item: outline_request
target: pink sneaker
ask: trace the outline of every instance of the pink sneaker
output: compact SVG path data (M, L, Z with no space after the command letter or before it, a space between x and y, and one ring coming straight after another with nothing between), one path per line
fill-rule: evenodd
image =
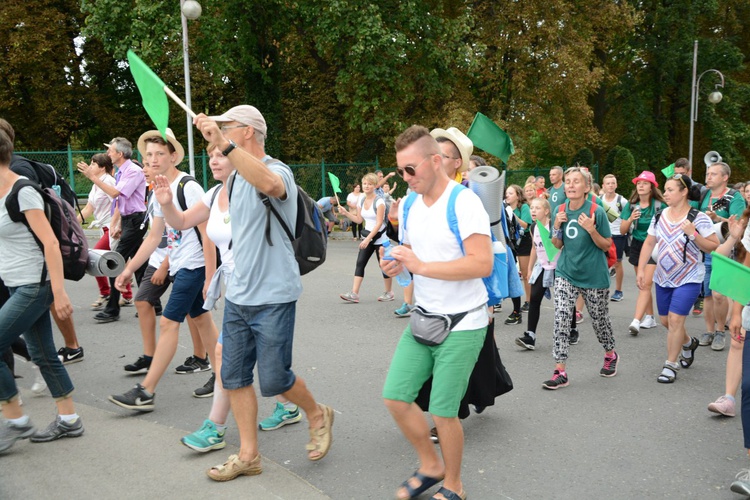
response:
M576 310L575 314L576 320L576 324L579 325L584 321L584 317L582 313L582 312Z
M708 404L708 410L711 412L723 415L729 417L735 417L735 402L732 400L725 396L721 396L715 402Z

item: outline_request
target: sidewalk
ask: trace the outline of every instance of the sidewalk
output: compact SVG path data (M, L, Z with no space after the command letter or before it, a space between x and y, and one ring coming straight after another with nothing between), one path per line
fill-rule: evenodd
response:
M207 469L222 462L238 449L228 445L225 449L205 454L194 453L179 442L185 431L129 415L122 415L77 403L77 410L84 420L85 434L79 438L67 438L49 443L32 443L26 440L20 441L0 456L2 475L0 482L0 498L49 498L62 495L81 499L156 498L160 499L183 498L214 498L218 495L228 498L294 499L325 499L329 498L298 476L264 457L262 475L242 478L223 483L214 482L204 474ZM55 417L51 397L35 397L27 390L21 390L25 410L38 428L44 428ZM141 445L145 442L151 443L147 449Z

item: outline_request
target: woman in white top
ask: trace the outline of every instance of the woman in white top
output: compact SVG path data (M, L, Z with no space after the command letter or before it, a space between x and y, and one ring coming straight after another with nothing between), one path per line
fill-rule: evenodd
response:
M354 187L352 192L346 197L347 205L351 211L355 211L360 204L360 198L364 196L361 191L360 185L358 184L354 186ZM363 239L361 233L363 226L361 223L356 223L352 222L351 227L353 238L354 241Z
M364 239L359 245L359 252L356 264L352 290L340 295L343 300L354 303L359 303L359 292L364 276L364 270L368 261L374 252L379 263L380 259L379 249L388 238L385 233L386 225L385 213L386 207L385 199L376 195L375 190L377 183L377 175L368 172L362 179L362 188L365 194L364 199L350 212L339 205L339 212L347 217L354 223L364 223L364 228L362 232ZM377 300L383 302L395 300L392 290L392 279L383 274L385 291Z
M111 208L113 199L99 187L95 184L92 184L87 203L78 216L81 223L93 214L94 218L88 228L100 228L100 239L93 248L99 250L110 250L115 241L111 236L109 229L112 216ZM90 166L83 162L79 162L77 166L79 172L92 171L105 185L115 186L116 182L113 176L113 165L108 155L101 153L93 155ZM99 289L99 298L91 306L93 310L102 310L109 299L110 291L109 279L101 276L96 278ZM122 300L132 302L133 294L129 283L127 289Z

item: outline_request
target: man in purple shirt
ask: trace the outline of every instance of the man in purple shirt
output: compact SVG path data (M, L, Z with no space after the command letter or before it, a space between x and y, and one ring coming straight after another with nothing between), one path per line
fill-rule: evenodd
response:
M131 161L132 151L132 145L126 138L116 137L107 144L107 153L113 164L118 168L115 187L104 183L94 174L86 173L87 177L97 186L114 199L112 207L115 214L110 230L113 237L119 237L117 250L126 261L134 256L140 247L147 229L143 223L146 209L145 202L145 195L146 185L144 173L140 167ZM119 320L120 304L119 306L120 293L114 285L114 278L110 278L111 291L107 305L104 310L96 315L94 319L101 323L113 322ZM146 265L144 265L134 273L138 284L140 284Z

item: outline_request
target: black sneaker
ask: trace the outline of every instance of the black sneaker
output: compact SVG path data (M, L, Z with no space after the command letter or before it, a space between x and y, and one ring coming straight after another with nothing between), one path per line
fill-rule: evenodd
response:
M603 366L600 371L600 375L604 377L614 377L617 373L617 369L619 362L619 356L615 351L614 357L610 358L605 355L604 362Z
M146 356L140 356L135 362L124 366L124 370L130 374L139 374L148 372L153 358L146 358Z
M498 303L493 306L493 313L496 314L502 311L502 303Z
M109 397L110 401L119 406L128 409L143 412L148 412L153 411L154 407L155 394L149 394L141 384L136 384L134 388L127 392L121 395L113 395Z
M529 302L527 301L525 302L524 302L521 308L521 312L528 312L529 310Z
M112 314L102 311L94 316L94 320L100 323L106 323L118 321L120 319L119 314Z
M57 351L58 357L63 364L70 364L79 362L84 359L84 352L82 347L78 347L77 349L73 349L65 347L62 347Z
M206 358L202 359L193 355L188 357L183 364L175 368L175 372L179 374L187 374L200 372L207 371L211 369L211 364L207 355Z
M522 317L520 313L520 312L513 311L505 321L504 324L507 325L517 325L522 323Z
M569 336L570 343L571 345L575 345L579 343L579 333L577 329L571 329Z
M523 337L516 338L515 343L519 346L529 350L535 350L535 339L529 335L529 332L525 332Z
M197 398L205 398L213 396L214 390L215 379L216 377L214 372L208 380L204 385L197 389L193 391L193 396Z
M692 315L695 316L700 316L703 312L704 305L704 301L703 297L698 297L695 302L693 308Z
M563 373L556 369L553 374L553 377L543 383L543 388L551 390L556 390L560 388L568 386L569 384L568 378L566 373Z
M65 437L78 437L85 433L80 416L72 423L65 423L58 414L56 418L45 430L37 432L30 437L30 442L47 442L59 439Z

